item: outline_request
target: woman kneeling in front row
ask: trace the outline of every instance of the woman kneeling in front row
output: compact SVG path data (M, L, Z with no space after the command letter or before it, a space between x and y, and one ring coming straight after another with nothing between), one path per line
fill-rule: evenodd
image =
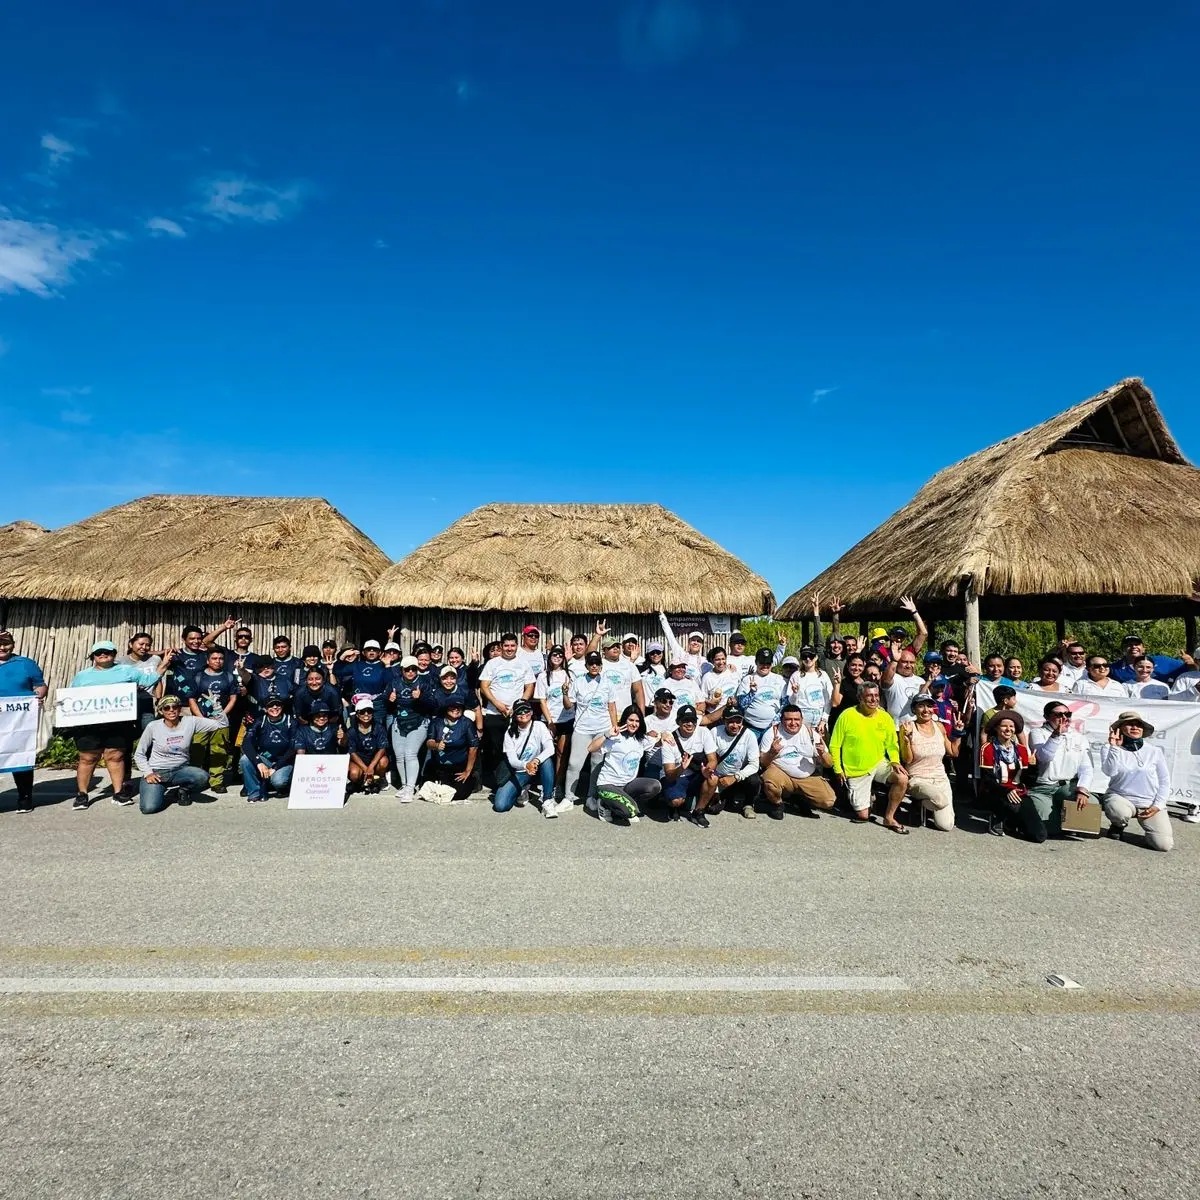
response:
M493 811L503 812L524 804L527 789L539 782L542 790L542 814L547 817L555 817L556 807L553 797L555 777L554 746L552 737L545 724L533 720L533 706L527 700L517 700L512 707L510 721L503 740L503 754L509 777L497 788L493 801Z

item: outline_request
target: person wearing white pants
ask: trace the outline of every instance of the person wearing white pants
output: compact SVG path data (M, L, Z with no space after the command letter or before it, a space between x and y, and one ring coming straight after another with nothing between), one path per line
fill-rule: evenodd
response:
M559 816L569 811L575 801L578 782L585 763L589 758L589 745L598 734L606 734L617 726L618 718L611 685L604 678L602 672L603 658L597 651L589 651L585 657L586 673L576 679L573 686L575 721L570 743L570 751L564 782L564 794L555 808ZM602 749L590 755L591 767L589 786L586 801L591 811L595 811L595 784L603 753Z
M1136 818L1144 831L1146 846L1161 853L1173 849L1173 836L1166 808L1170 785L1168 768L1161 748L1144 740L1153 736L1155 728L1134 711L1124 711L1110 729L1109 742L1101 751L1101 769L1109 779L1109 788L1102 803L1105 814L1111 822L1110 835L1121 838L1130 820Z

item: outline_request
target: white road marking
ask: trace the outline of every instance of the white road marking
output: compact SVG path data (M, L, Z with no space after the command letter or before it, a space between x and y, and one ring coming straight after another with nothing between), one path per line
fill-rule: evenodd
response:
M85 977L50 976L0 978L0 994L203 993L479 993L502 994L685 993L739 993L832 991L869 992L909 990L903 979L892 976L681 976L636 975L632 976L583 976L297 977Z

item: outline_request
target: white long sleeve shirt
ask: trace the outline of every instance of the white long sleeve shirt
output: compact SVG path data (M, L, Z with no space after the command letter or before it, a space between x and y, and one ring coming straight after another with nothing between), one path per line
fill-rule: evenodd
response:
M507 761L519 778L524 774L524 765L536 759L540 762L553 758L554 752L553 740L547 727L544 723L534 720L526 731L518 729L516 733L506 732L503 743L503 750Z
M687 678L699 682L704 672L706 661L702 653L689 653L676 637L665 614L660 611L659 619L670 653L668 657L668 663L673 657L687 664Z
M1077 681L1071 688L1072 694L1081 695L1098 696L1112 698L1128 697L1129 693L1125 685L1113 679L1109 675L1107 684L1102 686L1089 678L1083 678Z
M1169 774L1164 754L1160 747L1146 742L1136 752L1121 746L1105 745L1101 752L1101 770L1109 777L1108 794L1120 796L1133 802L1137 808L1164 807L1169 796L1170 784Z
M1055 738L1047 725L1030 729L1029 739L1038 768L1038 782L1069 782L1076 779L1078 788L1088 790L1092 776L1092 768L1089 743L1083 735L1071 729Z

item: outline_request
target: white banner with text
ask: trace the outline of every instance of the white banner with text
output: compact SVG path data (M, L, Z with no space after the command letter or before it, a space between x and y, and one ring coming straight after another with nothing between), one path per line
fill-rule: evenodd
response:
M54 710L54 723L56 728L70 728L83 725L131 722L137 719L136 686L133 682L75 688L63 687L57 688Z
M345 794L348 777L349 757L344 754L323 755L311 754L300 754L295 757L288 802L288 809L342 808L345 804Z
M0 772L9 772L33 768L36 759L40 705L34 696L0 698Z

